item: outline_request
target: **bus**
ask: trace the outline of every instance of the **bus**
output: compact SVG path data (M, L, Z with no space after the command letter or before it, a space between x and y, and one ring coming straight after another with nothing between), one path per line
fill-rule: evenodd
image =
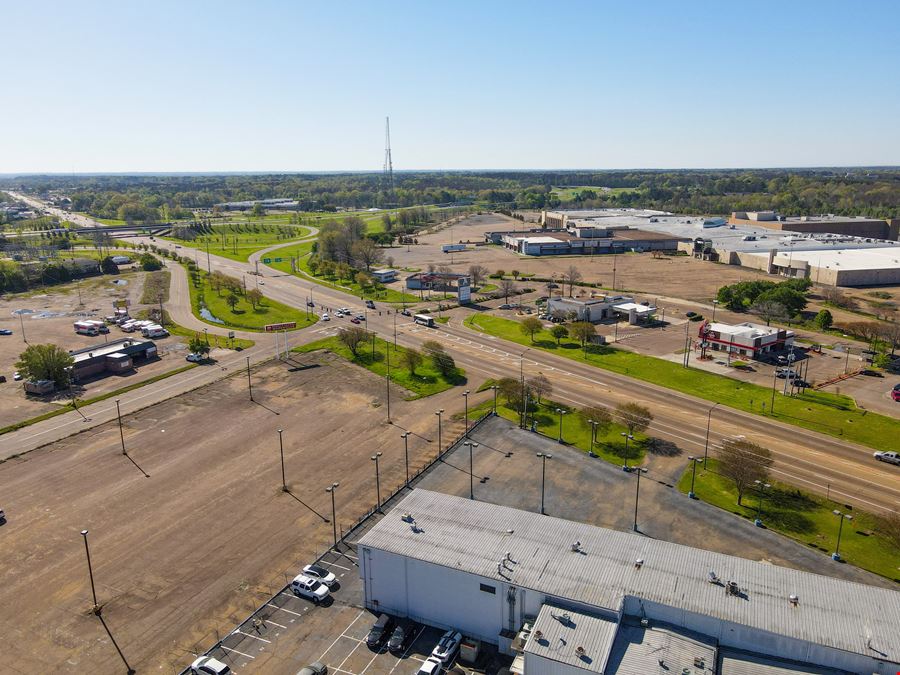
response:
M423 314L416 314L414 317L414 323L428 327L435 327L435 321L433 317L429 315Z

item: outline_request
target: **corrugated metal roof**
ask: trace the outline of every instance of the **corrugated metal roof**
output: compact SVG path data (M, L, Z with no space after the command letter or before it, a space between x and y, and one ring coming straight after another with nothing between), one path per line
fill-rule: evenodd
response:
M746 654L729 653L721 656L720 675L846 675L845 671L841 671L804 664L797 664Z
M688 636L687 633L668 628L659 628L621 625L611 652L606 670L606 675L644 675L674 673L672 674L709 675L715 674L716 650L711 641Z
M897 628L900 624L900 593L892 591L588 525L416 488L360 540L359 544L490 578L503 578L517 585L557 597L612 610L617 609L624 594L765 631L868 656L878 656L892 662L900 661L900 643L897 639ZM727 595L723 586L707 582L711 570L724 582L735 581L746 597ZM399 517L405 511L414 516L417 532ZM513 561L500 565L508 550ZM580 553L572 552L572 543L580 542ZM800 599L795 606L788 599L792 594ZM637 558L644 561L640 568L634 564Z
M605 662L616 635L617 622L593 615L556 607L549 604L543 604L524 648L525 654L534 654L564 664L577 667L590 672L602 673ZM579 647L583 649L583 653L578 652Z

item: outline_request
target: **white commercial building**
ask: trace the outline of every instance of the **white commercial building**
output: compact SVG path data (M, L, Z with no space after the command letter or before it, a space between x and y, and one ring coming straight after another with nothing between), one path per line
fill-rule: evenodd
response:
M547 311L551 314L555 311L562 312L567 315L574 315L576 321L585 321L594 323L614 317L616 313L615 309L617 305L633 304L634 299L629 296L611 296L605 295L585 299L565 297L551 297L548 301Z
M497 646L502 653L520 654L518 671L526 673L630 675L662 674L731 675L834 672L894 675L900 668L900 592L832 578L454 496L415 489L357 542L366 608L449 629Z
M707 346L716 351L730 351L731 355L753 358L759 358L762 354L788 349L793 345L795 336L794 332L786 329L747 322L734 325L715 322L711 323L703 322L699 329L699 335L701 342L708 342Z

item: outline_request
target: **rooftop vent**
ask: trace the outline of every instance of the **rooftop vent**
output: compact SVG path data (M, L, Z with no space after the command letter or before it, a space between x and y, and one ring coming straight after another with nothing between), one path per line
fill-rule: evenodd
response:
M401 514L401 519L405 522L410 523L414 521L414 519L411 513L405 512Z
M634 564L636 569L637 567L638 569L642 567L645 561L641 558L637 558L639 559L636 559Z
M647 618L643 618L640 620L640 624L642 628L648 628L649 626L649 621Z
M718 584L720 580L719 578L713 570L708 571L708 575L707 579L709 583L714 584Z
M534 638L537 640L541 640L543 638L543 634L541 630L537 630L532 634L534 634Z
M797 606L799 602L799 599L797 595L793 594L792 593L789 597L789 601L792 605Z
M575 541L571 546L572 553L573 552L581 552L581 542L579 541Z
M582 646L578 646L575 651L575 653L579 656L583 656L587 653L586 652L585 648Z
M694 667L700 669L704 669L705 667L705 661L703 657L695 657L693 663Z

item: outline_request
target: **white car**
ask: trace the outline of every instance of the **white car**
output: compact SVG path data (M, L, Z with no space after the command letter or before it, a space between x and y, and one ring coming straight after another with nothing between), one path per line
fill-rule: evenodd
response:
M418 671L416 671L416 675L440 675L443 671L443 663L435 657L431 656L423 662Z
M317 604L329 597L330 593L328 587L316 579L302 574L295 576L290 585L290 590L296 595L308 598Z
M229 666L209 656L201 656L194 661L191 665L191 669L192 673L204 675L224 675L232 672Z
M330 321L330 317L328 313L323 313L321 317L321 320L324 321Z
M324 567L314 564L309 564L303 568L302 573L307 576L316 579L330 588L336 581L336 575Z
M21 374L19 371L15 371L13 375L13 379L16 381L19 381L23 379Z
M204 356L201 354L192 352L186 356L186 360L190 362L199 363L204 360Z
M447 665L451 662L459 649L462 639L462 634L456 631L449 630L443 635L433 650L431 656L439 660L442 664Z

